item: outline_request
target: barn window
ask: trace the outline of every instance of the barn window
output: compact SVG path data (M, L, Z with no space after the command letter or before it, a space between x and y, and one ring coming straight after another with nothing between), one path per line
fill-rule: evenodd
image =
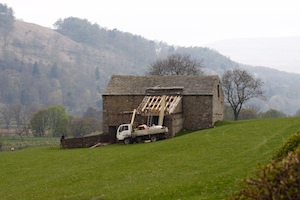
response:
M219 84L217 88L218 96L219 98L220 96L220 86Z

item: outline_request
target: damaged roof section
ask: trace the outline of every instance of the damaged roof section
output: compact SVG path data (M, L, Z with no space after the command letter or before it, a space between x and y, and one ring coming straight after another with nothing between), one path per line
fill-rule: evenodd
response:
M145 96L142 102L137 109L137 113L143 115L148 115L150 111L151 113L154 116L158 116L163 104L163 100L162 96ZM182 112L182 104L181 102L182 96L178 96L168 95L166 96L165 97L165 101L164 112L166 115L175 113Z

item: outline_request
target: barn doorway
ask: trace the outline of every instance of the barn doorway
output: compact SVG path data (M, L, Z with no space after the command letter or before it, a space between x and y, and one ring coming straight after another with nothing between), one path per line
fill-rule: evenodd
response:
M114 143L116 143L116 137L117 127L115 126L109 126L109 134L113 139L114 137L113 141L114 139Z

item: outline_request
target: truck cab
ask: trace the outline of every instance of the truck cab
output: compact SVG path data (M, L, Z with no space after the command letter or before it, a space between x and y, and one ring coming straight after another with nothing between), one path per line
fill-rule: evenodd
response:
M117 130L117 139L118 141L122 141L126 138L132 137L131 136L132 128L132 124L123 124L119 126Z

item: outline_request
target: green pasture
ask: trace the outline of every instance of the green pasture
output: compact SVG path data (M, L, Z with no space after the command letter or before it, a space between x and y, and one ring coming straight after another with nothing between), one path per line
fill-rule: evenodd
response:
M231 192L239 189L240 181L254 172L257 163L265 164L280 146L285 142L287 138L300 129L300 118L284 118L282 119L264 119L234 122L230 123L221 123L215 128L193 132L170 139L149 143L125 145L117 144L91 149L77 149L61 150L58 146L29 148L12 152L0 152L0 200L29 199L87 200L94 199L177 199L223 199L229 196Z
M59 146L60 144L60 138L58 137L28 137L24 136L22 140L19 136L13 135L15 136L5 137L0 137L1 147L0 151L10 151L12 147L13 148L16 150L18 150L31 147L46 146Z

